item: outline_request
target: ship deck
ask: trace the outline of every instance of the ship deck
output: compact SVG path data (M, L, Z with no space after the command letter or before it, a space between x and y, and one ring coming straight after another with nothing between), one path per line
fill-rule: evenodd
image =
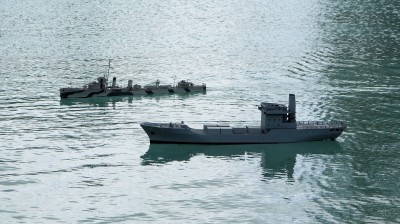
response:
M298 121L297 124L297 129L329 129L346 128L347 126L344 122L334 121L330 122L318 121ZM185 124L177 123L147 123L147 125L155 127L164 128L189 128L189 127ZM199 132L204 132L204 130L202 129L190 128L193 132L194 131ZM246 127L245 125L244 128Z

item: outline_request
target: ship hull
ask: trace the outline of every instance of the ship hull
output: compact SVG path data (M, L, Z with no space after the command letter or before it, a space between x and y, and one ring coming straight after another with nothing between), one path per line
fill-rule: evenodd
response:
M300 128L288 129L271 129L263 132L261 129L252 131L254 133L234 133L234 131L230 133L209 133L205 130L202 129L182 128L171 127L165 124L161 125L156 123L142 123L141 126L149 137L151 143L173 143L196 144L264 144L285 143L328 140L333 140L342 134L344 128L334 128L330 127L326 128L317 127L304 129Z
M119 88L94 89L76 88L60 88L60 98L80 98L99 97L122 96L132 96L155 95L162 94L187 93L191 93L206 92L206 86L192 86L183 88L179 87L165 88L149 88L147 89L143 88L139 89Z

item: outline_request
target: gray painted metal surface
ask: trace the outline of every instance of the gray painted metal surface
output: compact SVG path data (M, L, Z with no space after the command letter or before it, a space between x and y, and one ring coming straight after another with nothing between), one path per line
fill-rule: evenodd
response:
M288 108L283 105L263 102L259 108L261 112L261 126L230 127L229 125L208 124L204 124L203 129L197 129L191 128L185 124L181 123L157 123L145 122L140 124L149 137L151 143L175 143L198 144L251 144L274 143L287 143L294 142L315 141L328 139L333 140L340 136L347 126L344 122L301 121L297 122L295 118L296 109L294 95L290 94L289 101L292 108Z
M199 85L195 85L191 82L183 80L179 82L176 86L168 85L160 85L160 81L158 80L151 85L142 86L137 84L132 86L132 80L128 80L128 85L125 87L121 87L116 84L116 79L114 76L113 81L111 86L107 86L109 81L103 77L98 77L97 81L88 84L82 87L78 87L60 88L60 98L80 98L97 97L118 96L143 95L164 94L183 93L187 93L206 92L206 84Z

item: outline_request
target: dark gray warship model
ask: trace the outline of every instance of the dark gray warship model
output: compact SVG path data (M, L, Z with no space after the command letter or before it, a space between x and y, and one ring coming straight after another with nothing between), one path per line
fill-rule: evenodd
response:
M179 81L176 85L160 85L160 81L158 79L153 83L143 86L136 84L134 86L132 80L129 80L126 87L121 87L116 84L116 77L113 78L112 85L108 86L108 79L110 68L110 62L109 60L108 68L108 72L102 77L98 77L97 80L90 83L81 87L74 87L60 88L60 98L83 98L96 97L119 96L149 95L158 94L188 93L206 92L206 84L196 85L191 82L184 80Z
M347 126L344 122L334 121L330 122L316 121L296 121L296 103L294 94L289 94L289 107L279 104L274 103L262 102L258 108L261 112L261 126L255 126L234 127L224 124L204 124L203 129L194 129L183 123L155 123L145 122L140 124L149 137L151 143L173 143L196 144L253 144L276 143L286 143L325 140L333 140L340 136Z

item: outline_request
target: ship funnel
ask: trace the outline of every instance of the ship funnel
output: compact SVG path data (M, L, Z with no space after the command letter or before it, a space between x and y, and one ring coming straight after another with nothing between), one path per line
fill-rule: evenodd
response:
M296 108L295 95L293 94L289 94L289 109L288 118L288 122L296 122Z
M159 88L160 82L161 81L157 79L155 83L156 83L156 88Z
M116 87L116 77L113 77L112 87L114 87L112 88Z
M127 86L130 90L132 87L132 82L133 84L132 80L128 80L128 86Z

